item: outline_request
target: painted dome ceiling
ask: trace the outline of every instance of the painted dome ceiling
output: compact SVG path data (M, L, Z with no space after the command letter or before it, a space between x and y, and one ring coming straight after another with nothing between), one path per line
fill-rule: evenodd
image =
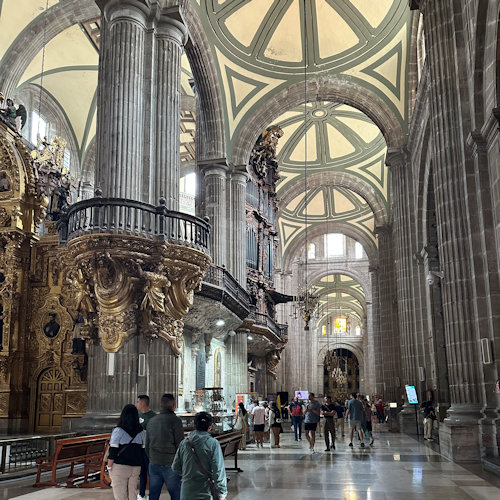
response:
M320 296L320 300L318 308L318 324L324 323L328 318L333 319L337 316L348 316L357 325L362 326L366 317L366 300L364 291L357 281L346 275L340 274L332 274L322 278L314 287L314 292Z
M254 108L284 88L303 81L305 77L319 77L327 74L348 82L353 82L370 89L391 108L403 125L406 120L407 83L406 79L407 51L411 15L406 0L379 0L375 2L366 0L196 0L200 10L200 15L211 40L217 62L226 105L229 149L238 129L242 127Z
M277 190L281 205L279 223L282 258L303 238L306 227L308 231L323 226L325 232L344 232L346 227L351 227L355 234L362 234L375 245L375 215L365 196L368 192L389 210L389 172L385 164L386 144L378 128L363 113L352 107L329 102L315 102L286 112L274 122L281 127L284 133L278 144L277 156L281 179ZM350 179L349 187L346 187L346 179Z

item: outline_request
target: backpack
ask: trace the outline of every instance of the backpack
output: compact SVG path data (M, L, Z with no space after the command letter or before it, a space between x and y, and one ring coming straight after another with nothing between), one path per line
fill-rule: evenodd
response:
M292 416L301 416L302 412L302 408L300 404L296 404L292 406Z

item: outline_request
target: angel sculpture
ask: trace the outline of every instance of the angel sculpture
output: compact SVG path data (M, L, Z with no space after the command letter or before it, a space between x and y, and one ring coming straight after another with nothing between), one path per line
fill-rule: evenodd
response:
M7 124L19 132L22 130L26 123L27 119L27 111L25 107L21 104L16 108L12 99L8 98L6 102L7 107L4 109L0 109L0 113L6 118ZM20 116L20 127L18 126L17 119Z

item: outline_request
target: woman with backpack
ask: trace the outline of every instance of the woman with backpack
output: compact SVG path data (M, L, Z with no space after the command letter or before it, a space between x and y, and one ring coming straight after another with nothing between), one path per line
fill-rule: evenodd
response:
M268 418L270 429L272 430L274 441L274 445L271 440L271 448L280 447L280 433L283 432L281 421L281 415L279 410L275 402L271 400L270 404Z
M290 405L290 410L291 414L292 422L294 429L295 441L301 440L301 430L304 411L303 406L296 396L293 401Z
M139 421L139 416L137 408L132 404L127 404L122 410L118 424L113 430L110 439L107 466L112 482L112 487L115 500L137 500L137 486L142 464L144 460L145 432Z

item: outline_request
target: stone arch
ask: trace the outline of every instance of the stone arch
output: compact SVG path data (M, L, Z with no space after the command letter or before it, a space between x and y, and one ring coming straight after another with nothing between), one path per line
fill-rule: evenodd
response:
M410 38L410 41L408 51L408 70L407 74L408 90L408 119L411 120L412 115L416 100L418 85L419 85L418 62L418 32L420 17L420 10L415 10L412 15Z
M364 313L366 314L366 298L361 294L355 290L350 287L342 287L338 286L340 287L335 287L335 292L339 292L347 294L351 296L359 302L362 308ZM333 291L328 289L329 288L325 288L318 294L320 298L328 294Z
M216 67L209 44L200 19L191 2L188 2L188 6L184 14L189 33L189 40L185 48L195 83L195 92L198 100L197 113L196 153L197 161L226 158L226 151L224 129L224 117L222 96L219 85Z
M363 309L362 307L359 307L354 304L351 303L346 301L336 301L335 304L342 308L347 310L349 309L356 313L359 316L360 320L366 317L366 313ZM322 314L317 321L319 323L323 322L325 318L331 315L333 311L329 311Z
M338 186L348 188L362 197L368 204L372 210L375 218L375 226L381 226L387 224L388 220L387 208L381 194L376 192L370 184L349 172L322 172L317 174L308 175L307 181L308 189L312 189L324 186ZM304 192L304 187L303 183L291 182L279 192L280 206L277 216L280 217L285 207L297 196Z
M323 266L310 270L307 279L312 284L319 282L323 278L333 274L342 274L350 277L358 283L362 288L365 294L365 303L371 295L372 291L370 281L363 270L353 269L348 269L341 267L335 267L335 263L332 263L334 267L330 267L327 269Z
M317 77L310 77L307 81L305 87L303 82L296 83L284 89L262 102L260 106L256 108L245 126L235 138L232 154L233 163L237 165L246 165L258 135L285 111L304 103L304 98L309 102L314 100L338 102L355 107L367 115L380 129L389 148L399 148L404 144L405 134L398 115L382 100L372 91L352 81L347 81L332 75Z
M94 2L77 0L67 0L56 4L38 16L21 31L4 55L0 67L0 86L6 95L10 95L15 89L28 66L44 45L68 28L74 25L100 16L100 10Z
M355 240L360 242L363 246L369 261L372 266L378 262L378 249L374 242L362 231L352 226L342 222L331 222L327 224L323 223L308 229L307 233L310 239L332 232L341 233ZM303 238L305 231L304 229L296 235L295 240L285 252L282 256L283 262L283 270L290 270L291 265L296 256L303 248Z

